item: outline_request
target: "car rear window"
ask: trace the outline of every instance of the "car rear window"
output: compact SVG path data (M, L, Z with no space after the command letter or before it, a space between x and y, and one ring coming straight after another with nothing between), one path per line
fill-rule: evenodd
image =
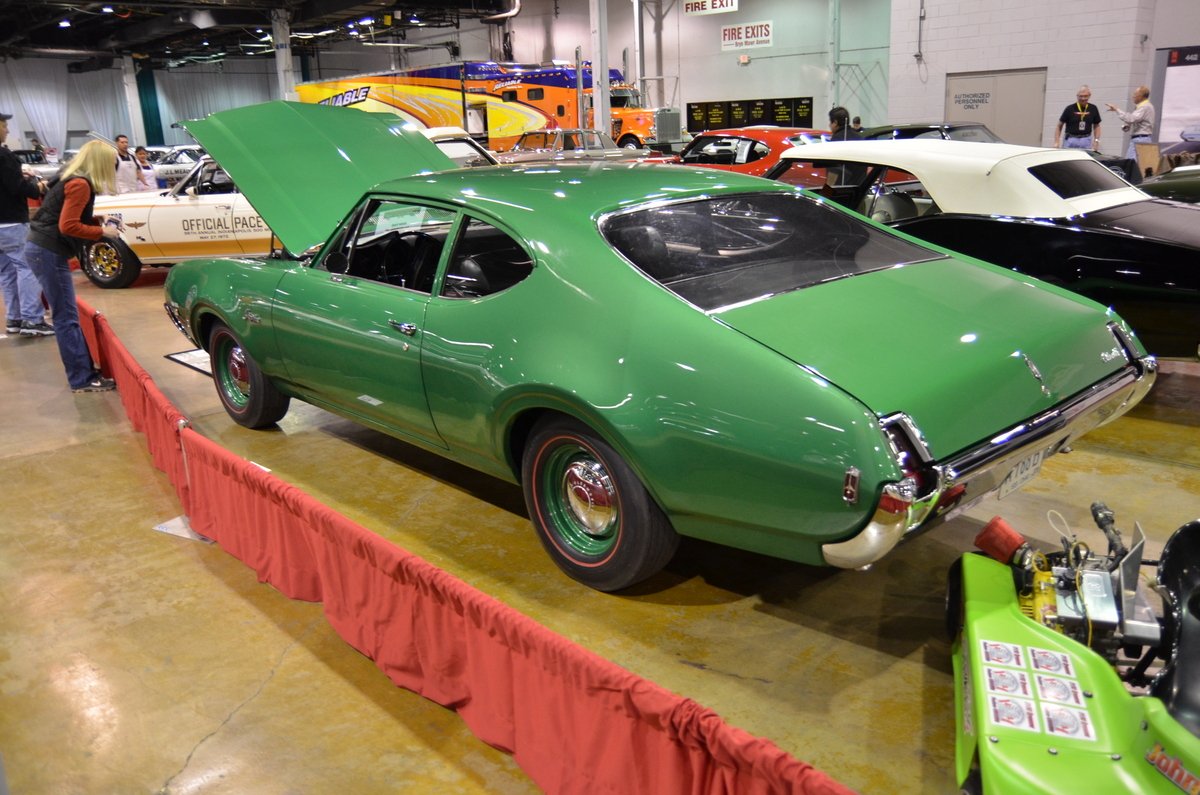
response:
M1084 195L1121 188L1128 187L1128 184L1109 169L1095 160L1088 159L1056 162L1030 167L1028 171L1061 198L1068 199Z
M726 196L657 206L609 217L601 229L608 242L645 274L690 303L709 311L854 275L943 256L870 225L849 214L798 194L773 193Z

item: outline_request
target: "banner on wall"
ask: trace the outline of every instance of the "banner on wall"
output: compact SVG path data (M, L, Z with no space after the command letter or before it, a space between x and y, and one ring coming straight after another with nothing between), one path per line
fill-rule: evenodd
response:
M1200 152L1200 46L1169 49L1166 54L1166 66L1159 109L1160 118L1157 133L1157 139L1164 155L1185 152Z
M695 16L733 12L738 10L738 0L684 0L684 16Z
M750 23L722 26L721 31L721 51L739 50L768 47L772 46L773 26L773 21L762 21Z

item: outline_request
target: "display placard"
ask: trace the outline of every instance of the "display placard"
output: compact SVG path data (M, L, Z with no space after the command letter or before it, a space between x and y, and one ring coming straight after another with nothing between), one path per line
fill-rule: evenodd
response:
M715 129L760 125L770 125L788 127L813 127L813 97L794 97L769 99L743 99L713 102L687 103L688 132L695 133Z
M759 125L771 123L771 101L760 99L750 101L749 106L749 125Z
M749 110L750 102L742 100L737 100L728 102L729 112L728 122L730 127L742 127L751 124L749 120Z
M707 102L706 105L706 117L707 129L717 129L729 126L729 102Z

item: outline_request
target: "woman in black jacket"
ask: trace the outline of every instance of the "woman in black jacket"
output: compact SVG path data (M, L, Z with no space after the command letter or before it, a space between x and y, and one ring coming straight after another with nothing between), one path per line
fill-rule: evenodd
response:
M93 216L94 199L97 192L114 193L115 155L110 145L100 141L91 141L84 145L63 171L58 181L47 192L41 207L31 221L24 252L26 261L37 278L51 309L56 338L69 384L74 392L108 391L116 387L113 380L102 376L93 362L80 326L73 282L68 259L77 255L81 243L119 237L119 228Z

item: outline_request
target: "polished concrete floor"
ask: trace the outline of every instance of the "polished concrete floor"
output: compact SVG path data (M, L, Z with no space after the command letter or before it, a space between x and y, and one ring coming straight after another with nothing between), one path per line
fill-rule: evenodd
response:
M1123 526L1141 521L1154 554L1175 527L1200 513L1200 364L1172 364L1142 407L1046 463L1039 480L1000 503L992 501L902 547L867 573L822 570L686 541L666 572L630 593L603 595L568 581L545 557L525 517L520 491L296 401L277 431L253 432L234 425L221 409L208 378L163 357L189 347L161 311L163 271L151 271L129 290L100 291L78 281L80 295L106 314L124 343L201 432L295 484L362 524L632 671L716 710L730 723L764 737L864 793L952 791L953 695L942 610L945 571L989 518L998 513L1045 547L1055 542L1045 514L1054 509L1099 545L1087 511L1092 500L1107 500ZM155 532L155 526L180 514L180 505L125 419L117 394L73 395L67 388L53 340L0 338L0 601L0 757L12 793L256 793L531 792L537 789L507 756L474 739L455 714L398 688L332 632L317 605L287 600L214 545Z

